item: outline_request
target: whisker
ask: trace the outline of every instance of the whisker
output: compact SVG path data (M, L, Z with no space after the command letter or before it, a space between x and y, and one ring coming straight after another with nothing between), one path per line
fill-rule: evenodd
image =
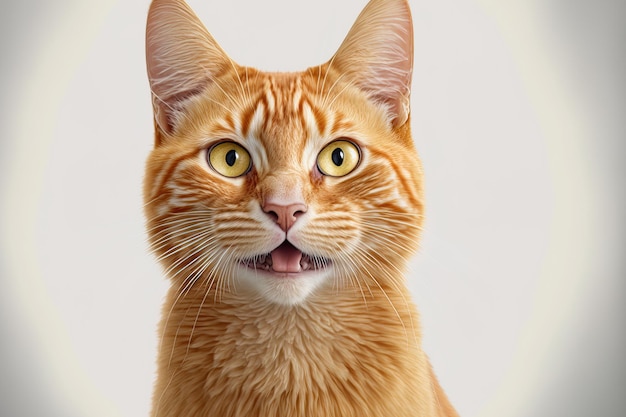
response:
M210 292L210 286L206 291L198 308L198 311L194 320L188 342L187 349L185 355L185 359L189 352L194 333L197 326L198 320L207 298L211 291ZM229 246L223 250L220 257L216 261L215 268L214 266L213 271L220 271L220 265L227 253L229 253L230 249ZM221 273L217 278L217 282L216 287L219 287L219 282L221 278Z
M408 334L404 321L395 305L379 281L371 272L368 268L362 268L371 279L376 285L379 289L393 310L403 329L405 336L407 340L407 344L409 343ZM355 258L366 264L365 260L369 259L372 260L369 254L357 248L357 250L351 255ZM385 273L385 274L389 280L390 277L393 282L393 277L389 274ZM407 308L408 306L407 301L403 298ZM402 293L402 290L397 292ZM412 324L412 318L411 320L411 326Z
M328 107L332 107L336 100L350 87L354 85L355 84L351 81L347 83L346 84L342 89L334 96L331 102L327 104ZM339 81L341 78L340 76L335 83L333 85L329 91L328 97L329 95L330 97L330 93L335 86Z
M324 90L324 89L328 75L336 57L336 55L333 55L333 56L329 62L325 72L320 91L321 94ZM326 102L326 98L322 101L325 103Z
M165 273L169 275L173 270L177 268L183 263L193 258L202 254L202 249L195 247L185 256L178 259L171 265L166 269ZM198 237L194 241L190 242L184 242L181 247L175 252L177 253L192 246L199 240L203 237ZM170 277L174 278L180 271L175 274ZM209 239L211 240L215 239L212 235ZM165 259L166 257L161 258Z
M393 272L383 268L382 272L387 280L396 291L396 292L401 298L407 311L411 311L411 305L407 296L406 287L404 282L399 282L397 278L404 279L404 272L400 270L397 264L393 263L389 263L389 268L390 266ZM414 340L417 340L417 333L416 324L414 323L412 314L408 314L411 329ZM365 247L357 249L361 252L367 254L370 259L373 260L369 254L373 249L367 245L363 245ZM407 335L407 344L408 342L408 333Z
M183 227L156 233L157 239L151 242L151 251L155 253L168 246L171 245L172 241L185 240L205 234L213 231L212 229L205 226L198 227L198 225L194 222Z
M340 251L337 252L337 253L342 262L340 263L341 267L341 272L345 274L344 280L346 276L352 285L356 284L358 286L359 290L364 302L366 309L368 308L367 299L360 280L358 279L357 274L356 267L346 254ZM371 297L373 297L373 294L367 282L363 282L365 285Z

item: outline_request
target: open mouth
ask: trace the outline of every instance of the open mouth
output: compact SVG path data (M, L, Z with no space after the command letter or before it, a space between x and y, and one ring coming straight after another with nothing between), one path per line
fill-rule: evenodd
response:
M308 271L314 271L327 268L330 264L330 260L320 257L305 254L289 242L285 240L281 245L269 253L242 260L241 264L249 268L257 270L262 270L270 272L285 273L298 273Z

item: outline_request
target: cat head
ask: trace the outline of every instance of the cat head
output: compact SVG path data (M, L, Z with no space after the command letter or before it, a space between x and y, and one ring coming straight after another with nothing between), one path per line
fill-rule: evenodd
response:
M146 36L147 66L153 101L155 128L155 146L148 160L144 188L148 229L152 246L181 293L201 284L207 291L240 293L281 304L297 304L327 291L355 291L360 298L368 293L368 288L393 289L403 286L400 272L416 248L422 216L421 167L410 136L409 101L413 54L413 37L410 13L406 0L373 0L367 5L334 56L328 62L299 73L267 73L233 63L183 0L154 0L150 8Z

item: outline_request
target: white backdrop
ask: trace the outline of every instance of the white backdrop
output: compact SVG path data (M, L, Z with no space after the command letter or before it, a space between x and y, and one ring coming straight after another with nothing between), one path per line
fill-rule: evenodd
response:
M414 137L426 168L427 220L421 251L413 262L409 282L422 316L425 347L450 398L463 417L530 416L623 416L626 412L626 282L624 225L626 132L626 29L626 4L617 0L581 1L411 0L416 36L412 110ZM147 248L143 227L141 188L143 165L152 143L151 111L143 48L147 1L26 0L3 5L0 14L0 278L0 414L4 416L123 417L147 416L153 379L159 307L167 285ZM330 58L366 1L300 0L188 1L229 55L240 63L270 70L300 70Z

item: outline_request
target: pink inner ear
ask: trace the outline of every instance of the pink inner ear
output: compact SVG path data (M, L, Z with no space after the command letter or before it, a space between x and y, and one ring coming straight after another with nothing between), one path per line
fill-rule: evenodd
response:
M410 90L413 61L413 31L410 10L406 0L371 0L359 16L337 52L330 62L330 66L336 66L374 100L388 106L389 118L393 125L401 125L407 120L409 111Z
M156 121L164 132L170 132L175 122L176 112L180 111L185 100L201 91L213 76L221 71L231 61L185 2L161 2L153 1L150 7L146 32L146 61L151 90L153 94L153 103Z

